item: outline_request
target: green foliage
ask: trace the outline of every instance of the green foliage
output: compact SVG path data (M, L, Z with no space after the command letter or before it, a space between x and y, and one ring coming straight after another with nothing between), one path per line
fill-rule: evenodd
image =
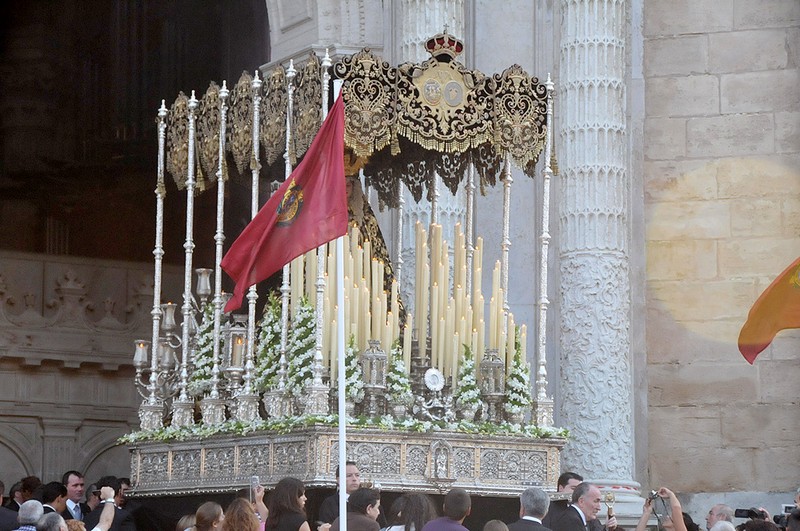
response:
M457 378L458 378L457 386L454 398L457 406L460 408L465 407L473 407L481 404L481 394L477 384L474 357L469 346L464 344L464 349L461 356Z
M315 336L316 326L314 309L305 298L300 301L300 306L291 324L289 338L287 345L288 366L287 371L287 390L296 397L301 397L305 391L306 386L312 381L313 377L312 371L315 346Z
M395 340L390 353L389 366L386 378L387 383L388 401L393 404L402 404L408 406L413 403L413 395L411 386L402 354L402 350L399 340Z
M138 431L119 438L119 444L134 444L142 442L166 442L204 439L217 435L246 435L257 432L274 432L282 434L312 426L338 426L338 415L321 416L304 415L279 419L259 420L249 423L232 420L216 425L195 424L182 427L169 427L146 431ZM498 423L461 421L453 423L422 421L413 418L400 420L395 419L389 416L374 418L359 417L347 419L349 427L407 431L420 433L435 432L453 432L470 434L516 436L534 438L569 438L569 431L564 428L542 428L531 425L522 426L505 422Z
M201 309L201 321L199 325L191 362L193 367L189 374L187 390L192 396L201 397L211 389L211 382L213 363L214 335L214 305L206 302Z
M277 379L280 366L281 309L281 299L272 292L268 297L263 315L257 326L257 338L255 356L254 386L257 391L267 391L277 386Z
M505 402L504 407L506 412L510 415L518 415L525 412L530 406L532 402L530 375L530 369L526 360L521 360L519 327L515 327L515 355L509 372L506 381Z
M352 335L349 339L345 354L345 394L348 399L356 403L361 402L364 397L364 381L361 366L359 362L359 353L355 344L355 339Z

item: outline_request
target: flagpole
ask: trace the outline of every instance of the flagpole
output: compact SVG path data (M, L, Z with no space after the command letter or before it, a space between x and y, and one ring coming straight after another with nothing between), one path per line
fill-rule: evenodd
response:
M347 508L346 480L347 476L346 465L346 427L347 421L346 417L345 360L345 344L344 329L345 325L344 298L344 258L343 237L336 238L336 263L337 333L338 379L337 383L338 399L339 479L339 499L340 531L347 531ZM342 89L342 81L337 79L334 83L334 102L339 96Z

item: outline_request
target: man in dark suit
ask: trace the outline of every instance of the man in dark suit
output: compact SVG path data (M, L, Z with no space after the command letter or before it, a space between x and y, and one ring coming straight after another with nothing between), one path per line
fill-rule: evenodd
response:
M18 512L21 505L24 501L21 494L20 489L22 484L20 480L13 485L5 498L5 502L3 506L14 512Z
M0 531L12 531L18 527L17 516L18 516L17 512L11 510L3 506L2 508L5 491L5 484L0 480Z
M601 507L602 496L598 487L591 483L583 482L578 485L572 493L571 504L557 521L552 522L553 527L551 529L554 531L589 531L591 522L596 519Z
M67 489L61 482L53 481L40 487L37 491L37 497L43 506L44 514L48 514L52 512L62 513L66 509Z
M63 518L67 520L71 519L82 520L91 510L87 504L80 501L84 498L85 484L84 476L79 472L75 470L69 470L62 477L62 482L67 490L67 494L66 509L61 513Z
M548 494L539 488L532 487L525 490L520 496L520 519L508 525L509 531L550 531L550 529L542 525L542 519L547 513L550 502Z
M557 481L557 492L551 499L550 507L542 522L544 526L553 529L556 524L562 518L569 507L573 490L583 481L583 477L576 473L572 472L564 472L559 477Z
M120 507L120 503L122 495L121 484L118 478L114 476L105 476L97 482L97 488L109 487L113 489L114 497L101 500L101 504L95 509L85 516L84 521L86 529L93 529L99 523L103 510L107 504L113 504L116 509L114 515L112 524L108 531L137 531L132 514L126 510Z

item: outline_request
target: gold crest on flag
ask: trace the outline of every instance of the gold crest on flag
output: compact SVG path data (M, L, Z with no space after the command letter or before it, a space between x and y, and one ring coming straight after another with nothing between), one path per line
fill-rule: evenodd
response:
M293 180L287 189L279 205L277 212L278 216L277 221L277 226L287 226L292 224L297 217L302 206L304 197L302 189Z

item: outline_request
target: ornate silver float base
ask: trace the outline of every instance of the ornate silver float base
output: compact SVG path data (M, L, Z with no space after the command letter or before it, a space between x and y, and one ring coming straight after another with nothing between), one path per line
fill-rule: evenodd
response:
M194 424L194 400L190 399L186 401L175 399L173 403L173 415L171 425L179 427L188 426Z
M518 496L522 485L538 485L552 489L560 472L560 452L566 440L560 438L542 439L508 436L487 436L450 432L417 433L350 427L348 431L347 458L356 461L364 477L379 479L383 490L437 493L452 487L463 487L473 494L495 496ZM249 484L251 476L258 475L268 489L283 477L291 476L302 480L309 487L335 487L335 471L338 461L338 432L335 426L315 426L286 433L262 432L239 436L216 437L191 441L139 443L129 446L132 454L131 469L137 495L158 496L233 491Z
M329 405L328 401L329 393L329 388L324 385L316 386L312 385L307 388L308 395L305 405L305 413L308 415L325 415L329 414Z
M214 399L206 397L200 403L203 423L207 425L215 425L223 423L226 420L225 415L226 400L218 398Z
M540 427L552 427L554 424L553 415L554 417L554 404L552 400L539 400L534 402L533 409L533 419L535 419L536 425Z
M260 419L258 410L259 404L259 399L258 395L252 394L241 394L235 398L235 418L240 421L245 422L250 422Z
M163 404L148 404L144 402L140 405L139 412L140 426L142 430L155 430L163 427L163 414L164 408Z

